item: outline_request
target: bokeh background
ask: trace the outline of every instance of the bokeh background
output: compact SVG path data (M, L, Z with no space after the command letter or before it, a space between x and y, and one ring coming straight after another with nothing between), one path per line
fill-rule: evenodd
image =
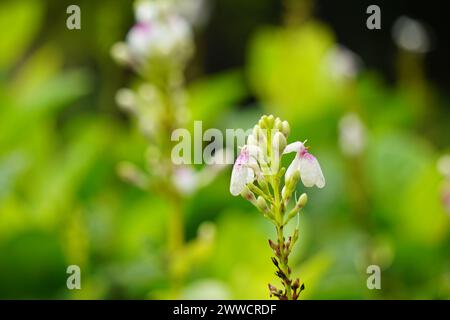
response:
M291 122L293 140L308 140L323 169L328 185L322 190L308 189L309 203L300 218L300 239L291 258L294 270L307 285L301 299L450 299L450 170L445 155L450 153L449 44L446 21L438 2L377 1L382 13L382 30L368 30L365 26L369 1L344 1L214 0L205 12L205 23L196 30L196 53L187 70L189 101L195 119L204 121L204 126L218 128L250 128L262 114L271 113ZM114 62L109 51L115 42L123 40L134 20L131 1L80 1L82 30L66 29L66 8L74 1L8 0L0 2L0 298L105 299L171 299L164 255L167 219L171 206L164 198L138 189L119 178L116 165L125 159L142 165L146 142L128 115L116 107L115 92L135 80L136 74ZM267 283L274 279L267 238L274 235L271 224L243 199L229 195L230 168L221 173L212 183L187 197L184 226L187 242L197 237L198 232L208 233L208 246L200 246L188 260L186 274L178 298L268 299ZM66 289L66 267L73 264L82 267L82 290ZM382 269L382 290L368 290L366 268L373 263ZM402 15L422 22L418 25L404 19L397 23Z

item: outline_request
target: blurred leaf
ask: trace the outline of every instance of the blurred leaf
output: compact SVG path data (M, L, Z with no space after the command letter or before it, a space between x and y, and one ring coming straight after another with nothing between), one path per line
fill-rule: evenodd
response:
M41 1L30 0L13 1L10 0L0 3L0 70L9 67L19 59L22 55L39 29L42 18L44 8Z
M212 76L194 83L189 87L189 99L188 103L192 113L192 120L202 120L206 128L213 125L222 117L224 113L231 108L245 96L246 90L244 86L243 75L238 71L231 71L217 75Z
M65 287L66 281L66 265L58 237L54 235L35 230L24 231L16 234L7 241L0 243L0 281L2 290L0 290L0 298L16 299L51 298L55 298L59 289Z
M300 266L295 268L294 274L299 274L301 283L305 283L305 291L302 292L300 296L301 299L307 299L314 296L315 287L318 286L322 278L331 266L333 259L328 253L319 253L306 261Z
M334 44L334 38L332 32L324 25L317 22L310 22L299 28L268 28L258 33L251 44L250 49L248 71L251 83L256 93L270 112L274 112L281 117L286 118L292 121L299 119L303 121L316 117L325 113L333 106L331 102L336 98L336 91L339 85L332 78L329 71L325 66L325 61L327 54Z
M35 94L37 88L48 81L51 81L51 78L55 77L60 70L63 64L63 57L56 47L49 45L45 45L34 52L31 56L27 58L16 72L15 71L14 78L8 83L9 92L12 96L17 97L29 95L32 90L35 90L31 94Z
M398 226L402 233L401 234L404 241L434 245L438 244L445 239L448 234L450 221L441 202L440 188L441 178L433 162L428 167L421 171L414 174L415 181L410 185L407 188L401 204L401 209L398 214L402 224Z
M0 126L2 130L0 134L0 152L7 144L16 143L29 134L33 133L32 129L51 116L53 116L58 109L65 106L70 102L79 97L87 92L89 86L89 82L86 73L82 71L73 71L57 76L31 91L23 94L16 98L15 105L9 107L8 112L5 111L0 119Z

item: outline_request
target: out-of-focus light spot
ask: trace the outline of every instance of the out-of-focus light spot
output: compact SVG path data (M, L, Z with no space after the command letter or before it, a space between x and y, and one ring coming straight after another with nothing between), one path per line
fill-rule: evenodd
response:
M354 113L348 113L342 117L339 123L339 141L340 147L342 151L345 155L351 156L355 156L360 154L364 150L366 143L366 129L364 125L358 115Z
M331 49L328 53L326 57L326 64L330 71L332 76L337 79L351 79L355 78L360 70L362 65L362 61L360 57L352 51L345 47L340 45L337 45Z
M450 155L444 155L439 158L437 164L438 171L445 177L448 178L450 178Z
M401 16L395 22L392 30L392 34L394 41L396 45L405 50L420 53L425 53L429 51L430 47L430 39L427 31L425 27L422 23L418 21L405 16Z

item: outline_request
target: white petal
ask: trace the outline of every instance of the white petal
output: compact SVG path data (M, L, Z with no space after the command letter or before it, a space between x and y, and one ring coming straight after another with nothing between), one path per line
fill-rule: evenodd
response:
M299 152L304 149L305 149L304 144L301 142L297 141L290 144L288 144L284 150L283 154L285 154L295 152Z
M246 184L252 182L254 177L253 170L252 170L245 165L243 164L236 163L233 167L230 184L230 193L235 196L239 195L243 190L245 188Z
M127 42L130 48L131 52L135 55L139 57L145 56L149 53L153 36L153 27L146 23L139 23L134 25L127 35Z
M250 168L247 168L247 173L246 184L251 183L254 181L255 177L254 171Z
M291 163L288 168L285 175L285 181L286 181L290 180L295 171L300 170L300 160L298 155L296 155Z
M256 146L257 145L257 141L254 135L252 134L250 134L247 139L247 145L252 145Z
M136 20L139 22L149 22L154 21L160 12L160 8L154 3L147 1L142 1L135 5L135 12Z
M308 153L306 153L300 157L299 165L300 165L301 180L306 187L312 187L315 185L320 188L323 188L325 185L325 179L322 172L320 165L315 157Z

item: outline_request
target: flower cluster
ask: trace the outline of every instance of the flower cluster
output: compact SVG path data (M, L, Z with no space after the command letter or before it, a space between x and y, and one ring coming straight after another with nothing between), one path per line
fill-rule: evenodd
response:
M132 66L138 72L147 76L154 73L154 69L183 69L188 59L192 56L194 49L192 26L187 18L188 15L193 15L189 7L177 5L179 1L153 0L142 0L135 3L135 12L136 22L127 34L125 42L120 42L115 45L112 50L113 56L121 63Z
M212 162L218 165L206 166L200 170L190 165L175 165L170 154L175 143L170 139L174 130L187 125L190 117L186 101L186 88L184 82L184 71L188 61L194 52L193 29L192 19L199 18L202 0L138 0L135 4L136 23L127 34L126 41L117 43L112 49L112 55L118 62L130 67L141 77L141 82L131 89L127 88L121 89L116 93L116 101L121 108L133 116L141 132L148 142L145 170L131 163L125 161L118 166L119 176L140 188L148 190L165 198L170 209L167 225L167 244L164 270L166 271L171 284L171 297L178 297L183 280L194 260L188 257L199 256L198 252L208 252L207 248L211 247L213 233L209 232L210 236L205 237L203 232L196 238L186 243L184 237L184 211L186 198L200 188L210 183L224 167L222 158L227 156L227 150L217 150L213 157L221 160Z
M287 139L290 133L289 123L269 115L261 118L247 139L247 144L242 147L240 153L235 162L232 173L230 185L230 193L235 196L240 195L250 202L267 218L275 225L277 233L277 241L269 240L269 244L276 256L271 259L277 269L276 274L281 280L284 290L279 290L269 283L270 294L284 300L296 300L304 287L298 278L293 280L291 276L291 269L288 264L289 256L298 237L298 226L293 234L286 239L284 232L284 228L291 219L295 217L306 204L308 196L304 193L297 199L291 201L294 197L297 185L300 179L305 187L314 187L323 188L325 184L325 179L318 161L308 150L304 142L297 141L287 145ZM282 165L282 157L290 153L295 153L294 158L287 169Z
M172 143L170 136L175 129L186 126L190 118L190 113L187 107L183 73L187 63L194 50L193 38L194 20L199 19L203 12L201 5L205 0L193 0L188 2L180 0L138 0L134 5L136 22L126 36L126 41L117 43L112 49L112 54L115 59L131 67L145 80L134 89L124 88L119 90L116 95L116 100L119 106L134 117L141 132L148 140L149 145L147 154L148 169L146 173L129 163L124 163L119 168L120 175L127 180L144 189L152 188L152 184L159 184L154 189L165 194L172 192L182 196L187 196L209 183L224 166L219 165L207 167L199 171L190 166L174 166L171 160ZM220 158L224 156L225 151L219 150L214 156Z

